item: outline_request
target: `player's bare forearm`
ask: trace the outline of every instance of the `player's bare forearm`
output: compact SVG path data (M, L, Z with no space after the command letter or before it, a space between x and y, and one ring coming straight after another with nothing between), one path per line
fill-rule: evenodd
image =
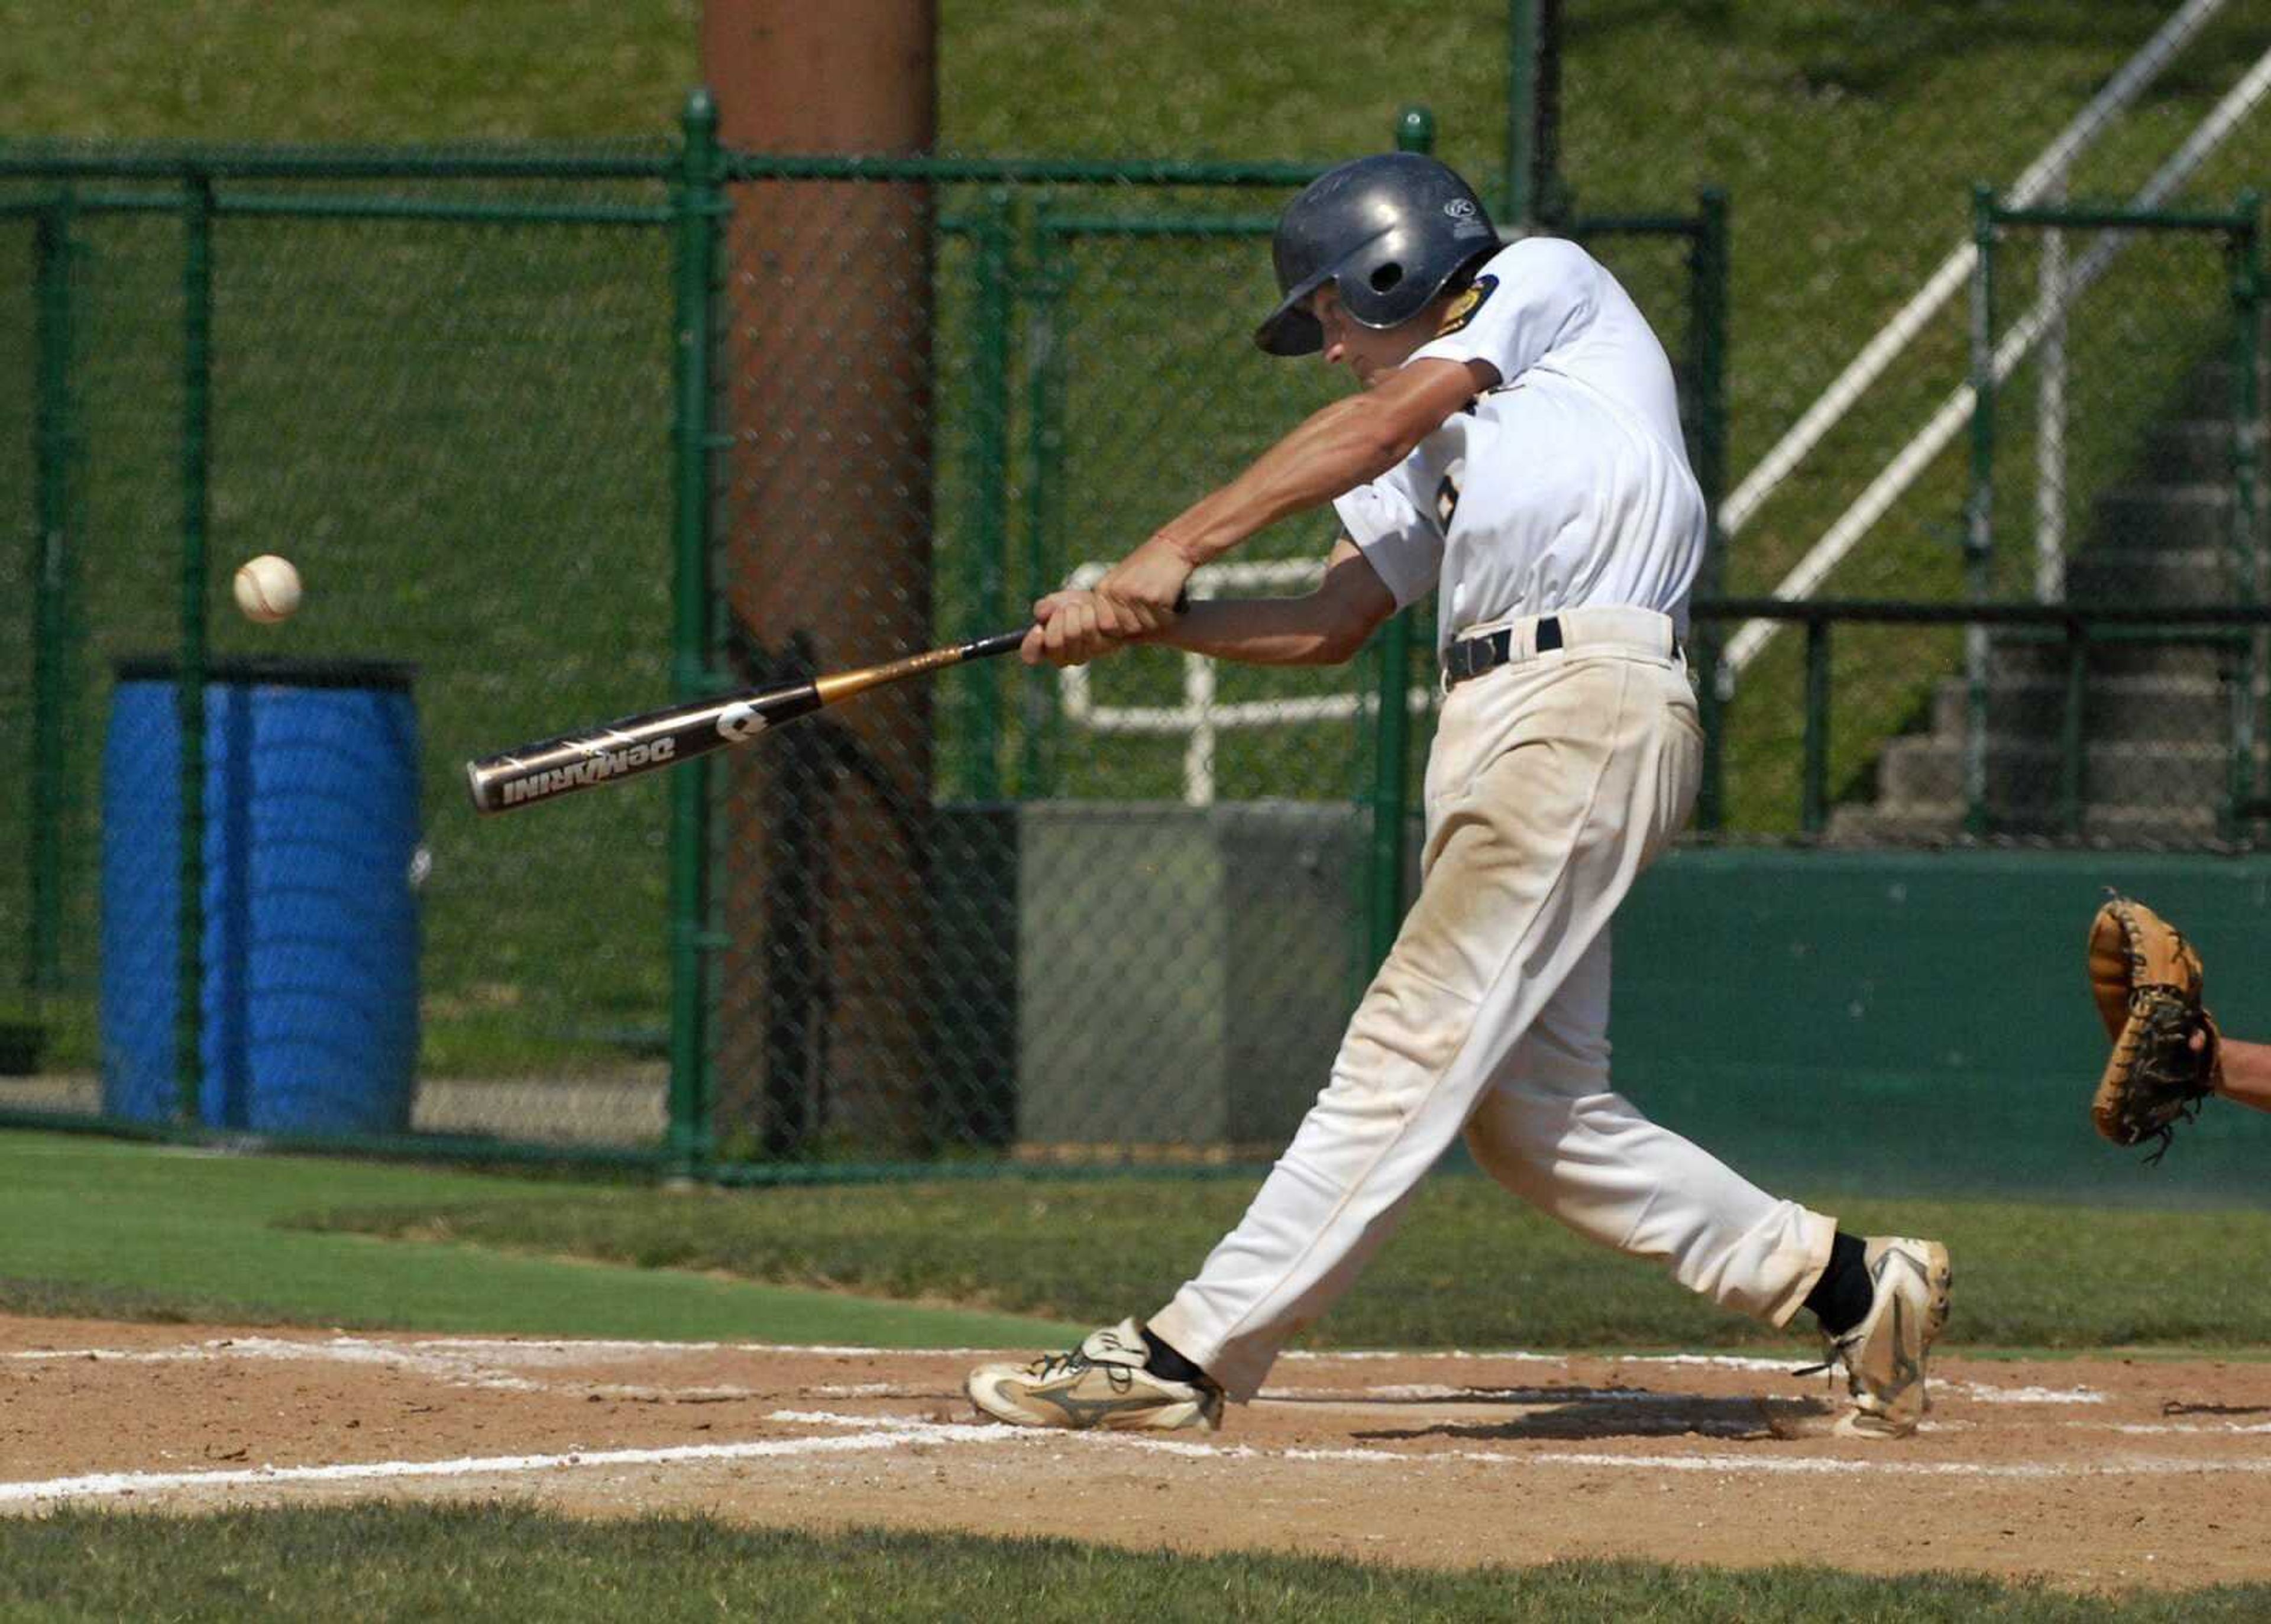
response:
M1376 627L1395 611L1394 598L1353 544L1343 539L1329 559L1326 580L1317 592L1303 598L1230 600L1197 602L1149 642L1240 663L1265 666L1315 666L1340 664L1353 657Z
M1317 614L1309 600L1255 599L1200 602L1195 604L1168 629L1146 641L1208 656L1256 666L1319 666L1342 663L1354 653L1333 625Z
M1282 518L1318 507L1391 469L1496 376L1486 365L1430 360L1409 365L1380 386L1317 411L1255 460L1246 471L1161 527L1158 534L1195 566L1222 556L1243 540Z

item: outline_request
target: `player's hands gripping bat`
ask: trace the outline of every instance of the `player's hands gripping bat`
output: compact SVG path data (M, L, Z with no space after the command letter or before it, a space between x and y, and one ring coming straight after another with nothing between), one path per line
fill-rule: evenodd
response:
M1016 651L1028 633L1022 629L805 682L753 689L645 712L580 732L523 745L466 764L468 785L475 808L485 814L510 810L673 765L755 738L771 728L875 688L972 660Z
M2133 1146L2156 1136L2161 1143L2149 1161L2165 1153L2178 1123L2196 1115L2200 1103L2222 1085L2220 1035L2201 999L2205 972L2196 950L2171 927L2143 904L2116 895L2100 908L2093 923L2089 942L2089 971L2094 995L2114 1048L2092 1102L2092 1119L2100 1134L2118 1145Z

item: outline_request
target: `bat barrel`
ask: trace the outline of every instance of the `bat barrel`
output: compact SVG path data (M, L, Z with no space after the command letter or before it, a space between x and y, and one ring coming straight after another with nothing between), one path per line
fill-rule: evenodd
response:
M579 734L564 735L466 763L467 786L476 809L485 814L506 811L624 778L657 771L748 739L766 729L817 709L822 701L813 684L805 683L760 693L719 698L629 717Z
M1023 629L800 683L672 707L627 718L585 732L555 737L465 764L468 793L478 812L495 814L672 765L755 737L767 729L874 688L970 659L995 656L1016 650L1024 637Z

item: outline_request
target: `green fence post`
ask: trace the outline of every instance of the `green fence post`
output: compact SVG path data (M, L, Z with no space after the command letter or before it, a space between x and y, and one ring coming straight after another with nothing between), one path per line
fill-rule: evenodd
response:
M713 689L708 661L711 612L712 416L719 220L727 209L719 180L716 108L706 88L691 93L683 112L681 167L674 195L674 611L673 682L674 697L689 701ZM672 774L669 903L672 999L668 1158L673 1176L691 1179L705 1170L713 1149L708 1083L709 815L711 793L709 762L696 759Z
M1979 184L1973 193L1973 235L1977 257L1972 284L1970 332L1970 375L1974 398L1971 427L1970 484L1964 534L1967 596L1976 604L1990 596L1994 488L1994 250L1997 210L1993 189ZM1966 827L1974 835L1986 832L1987 700L1987 639L1984 626L1966 627L1966 723L1962 773Z
M2085 795L2087 677L2088 672L2089 622L2074 617L2066 625L2065 682L2060 733L2059 822L2060 831L2071 837L2080 834Z
M1724 190L1709 186L1699 192L1696 228L1691 239L1690 383L1697 411L1698 480L1705 498L1709 531L1699 595L1716 600L1724 589L1728 539L1718 520L1726 482L1728 431L1725 372L1728 260L1728 202ZM1696 827L1706 833L1720 830L1724 815L1724 701L1719 687L1719 657L1724 637L1723 623L1714 618L1691 629L1690 640L1695 652L1700 719L1705 735L1702 776L1697 801Z
M2233 494L2232 544L2246 603L2264 603L2267 585L2258 510L2263 448L2262 405L2259 378L2262 360L2264 272L2261 237L2261 199L2255 191L2245 190L2236 200L2232 231L2227 239L2231 263L2231 296L2235 323L2232 465ZM2260 630L2249 636L2245 704L2241 706L2234 746L2234 805L2260 799L2265 788L2263 764L2256 758L2262 735L2257 729L2256 689L2264 681L2271 652Z
M176 1005L175 1019L176 1116L186 1126L200 1121L204 985L206 603L208 585L206 547L209 518L213 190L211 175L195 169L187 175L183 202L183 361L181 442L182 525L179 592L179 656L176 707L180 736Z
M1389 616L1378 644L1380 658L1366 907L1368 968L1377 970L1393 946L1404 913L1405 830L1408 799L1410 728L1408 694L1411 662L1412 613L1404 608ZM1403 108L1396 123L1398 150L1431 153L1435 133L1433 114L1423 106Z
M1013 198L1007 188L990 191L972 228L977 258L972 314L968 542L972 549L974 591L967 637L977 639L1005 630L1009 494L1008 490L1011 383ZM1001 714L1002 674L998 661L983 661L967 674L962 689L964 720L960 792L964 801L993 801L1001 794Z
M1570 212L1558 168L1560 0L1509 0L1508 118L1502 226L1526 230L1542 225L1559 226Z
M71 198L67 190L37 217L35 244L35 519L30 575L34 586L31 693L34 736L28 786L30 813L26 855L30 873L25 988L36 994L54 991L61 983L63 812L66 781L71 469L76 426L71 413Z
M1830 711L1830 620L1815 613L1806 620L1803 766L1801 822L1804 833L1819 834L1827 823Z
M1027 603L1036 600L1056 585L1049 572L1065 449L1060 313L1070 272L1059 260L1056 235L1048 219L1051 200L1046 195L1032 201L1026 218L1025 343L1027 433L1024 578ZM1053 719L1054 685L1029 679L1020 684L1022 725L1017 787L1021 799L1040 798L1048 793L1046 738Z

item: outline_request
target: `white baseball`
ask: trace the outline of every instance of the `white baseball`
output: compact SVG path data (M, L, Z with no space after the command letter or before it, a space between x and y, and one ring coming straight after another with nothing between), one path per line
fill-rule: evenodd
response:
M234 577L234 593L240 609L250 620L264 624L281 622L296 611L303 592L298 570L288 560L275 555L262 555L250 559L238 568Z

